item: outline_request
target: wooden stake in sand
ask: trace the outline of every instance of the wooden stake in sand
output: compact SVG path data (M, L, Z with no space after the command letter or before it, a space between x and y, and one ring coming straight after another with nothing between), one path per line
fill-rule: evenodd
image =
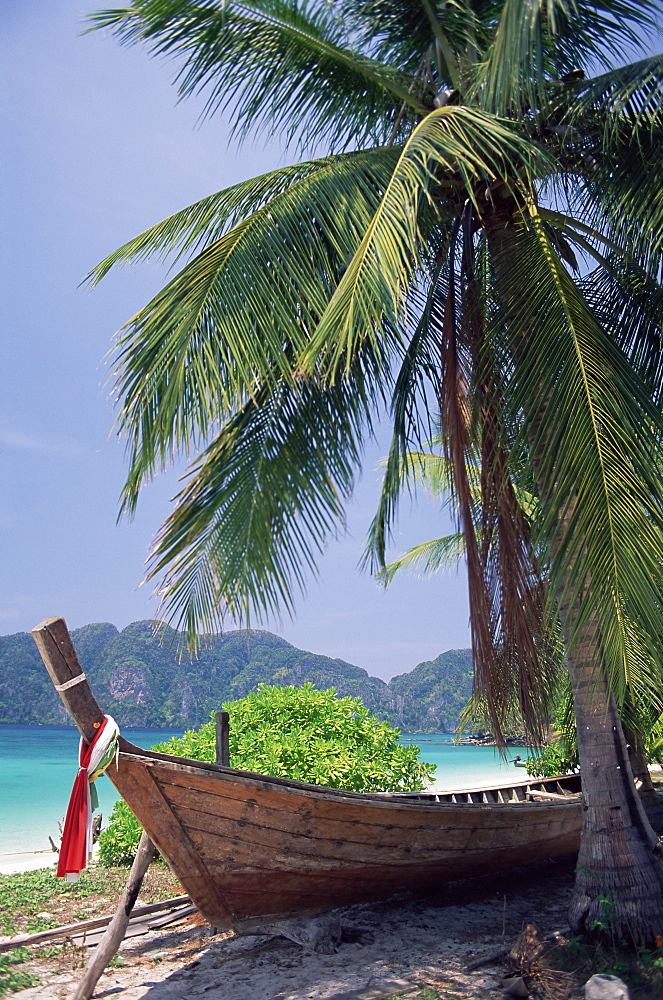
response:
M72 1000L89 1000L93 993L97 983L112 958L116 954L125 935L133 907L139 893L145 874L154 855L154 846L147 834L143 831L128 879L119 901L117 909L101 940L92 953L85 970L76 990L72 995Z

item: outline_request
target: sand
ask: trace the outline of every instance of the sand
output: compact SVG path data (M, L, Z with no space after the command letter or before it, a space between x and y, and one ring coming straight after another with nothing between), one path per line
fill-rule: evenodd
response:
M566 930L566 909L573 880L573 860L566 859L498 875L452 883L438 896L398 896L382 902L338 909L344 938L335 954L314 954L282 937L217 935L211 938L208 927L189 925L124 941L121 953L123 967L109 969L100 980L94 997L132 1000L278 1000L366 1000L388 996L417 996L425 985L447 1000L503 997L503 967L495 963L467 972L470 963L512 946L525 921L535 919L547 933ZM69 995L81 972L72 963L82 958L69 952L54 963L31 966L43 979L39 986L13 994L14 1000L59 1000Z
M16 852L0 854L0 874L5 875L19 873L55 866L56 856L52 850L41 850L43 851Z

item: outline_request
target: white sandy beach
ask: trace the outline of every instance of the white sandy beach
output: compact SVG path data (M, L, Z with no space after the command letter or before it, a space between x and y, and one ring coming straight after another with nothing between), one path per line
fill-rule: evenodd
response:
M398 896L380 903L358 905L337 911L344 933L336 954L313 954L281 937L209 937L207 928L186 926L170 933L162 931L124 941L121 953L125 966L108 969L100 981L94 997L124 1000L273 1000L373 1000L380 997L416 995L426 984L449 1000L501 999L503 967L496 963L467 972L467 964L512 946L526 920L536 919L547 933L566 929L565 913L573 878L572 861L547 862L515 872L452 883L437 897ZM42 978L41 985L14 994L15 1000L62 1000L69 994L81 971L72 968L72 953L57 962L32 966Z
M0 875L5 875L19 873L47 867L54 866L58 856L51 850L41 850L43 851L16 852L0 854Z

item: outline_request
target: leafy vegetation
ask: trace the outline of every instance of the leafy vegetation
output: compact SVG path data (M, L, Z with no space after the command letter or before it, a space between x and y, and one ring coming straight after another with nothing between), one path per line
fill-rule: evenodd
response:
M403 746L398 741L398 730L374 718L358 698L338 697L334 688L319 692L309 682L299 687L261 686L245 698L223 705L230 717L230 758L234 767L250 771L356 791L399 791L423 789L434 771L434 766L422 763L417 746ZM214 723L210 722L200 729L156 746L164 752L214 761L215 734Z
M544 777L574 771L579 767L578 750L575 721L567 690L558 702L553 722L553 739L533 755L527 757L526 761L528 773L536 777Z
M114 803L109 819L107 827L101 831L98 839L99 859L102 864L107 866L128 865L132 863L142 831L141 825L130 808L121 798Z
M660 716L648 734L645 746L645 750L648 760L653 763L663 766L663 716Z
M224 109L240 134L281 129L290 142L326 148L324 157L277 169L201 200L125 244L94 269L95 281L117 264L170 254L186 256L182 268L128 324L117 344L118 429L128 438L129 467L122 509L134 511L142 486L175 458L199 452L154 546L150 575L159 578L165 616L186 628L191 644L224 620L290 613L327 541L340 531L368 437L385 413L393 422L393 438L380 505L371 529L368 560L380 570L402 492L415 484L406 456L439 417L443 453L451 462L454 497L467 555L477 699L486 706L496 735L515 699L533 737L544 730L558 666L548 644L550 614L558 618L574 691L586 813L580 857L591 859L607 825L613 830L596 885L579 873L569 914L574 929L595 929L603 889L615 888L615 920L637 945L650 943L663 924L663 863L652 851L652 830L628 804L633 794L618 709L629 699L663 711L660 680L663 541L661 306L663 83L663 56L642 52L660 12L654 0L459 3L269 2L138 0L93 16L94 23L177 61L181 96L206 93L208 114ZM530 521L515 488L523 468L537 488L538 512ZM471 479L480 470L480 503L472 503ZM625 66L615 62L638 47L642 58Z
M11 952L0 954L0 996L27 988L38 984L39 978L24 970L14 967L22 964L28 956L27 949L19 948Z
M230 716L229 752L232 766L244 770L356 791L391 791L422 790L431 777L435 767L420 760L418 746L403 746L398 741L398 730L372 717L359 698L339 698L333 688L321 692L306 682L302 687L260 685L257 692L223 706ZM142 828L125 802L117 802L113 810L108 826L99 837L100 860L108 864L129 864L133 858ZM211 762L215 761L215 724L213 720L196 729L157 745L154 749L179 756Z
M53 868L0 876L0 934L28 933L67 923L90 916L99 915L100 908L105 905L107 911L111 912L119 894L125 885L127 874L125 868L98 868L92 865L83 872L79 881L73 884L56 878ZM179 883L163 864L152 864L141 889L141 901L147 903L178 894ZM50 915L46 918L36 916L45 912Z
M572 707L569 701L567 692L560 700L553 721L553 737L549 743L526 759L528 773L536 777L550 776L576 770L579 766L577 732ZM663 715L644 731L644 756L647 763L663 766Z
M453 731L471 688L472 663L470 650L452 650L393 679L389 684L346 662L297 649L276 635L263 631L234 631L210 637L194 661L178 656L183 637L165 626L157 636L150 622L136 622L120 632L111 624L91 624L71 633L82 664L99 701L121 726L135 725L174 728L201 725L222 702L243 697L262 683L288 685L310 682L320 689L333 686L342 696L360 697L373 714L409 731ZM70 722L46 673L30 634L0 636L0 723L66 723Z
M29 933L99 916L112 915L116 906L118 896L126 884L126 867L97 869L94 865L85 870L77 884L56 880L53 868L0 876L0 934ZM0 996L39 984L39 976L31 970L31 959L56 959L59 965L68 946L57 943L35 948L18 948L0 955ZM181 894L183 890L176 877L162 864L152 864L147 872L141 889L139 905L158 901ZM38 914L48 912L47 918Z

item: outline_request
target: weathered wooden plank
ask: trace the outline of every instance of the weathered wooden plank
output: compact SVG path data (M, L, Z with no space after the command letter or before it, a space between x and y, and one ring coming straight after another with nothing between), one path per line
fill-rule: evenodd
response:
M507 830L509 837L500 838L499 828L490 836L481 830L470 839L467 826L451 826L419 831L416 837L404 844L398 830L383 835L379 828L373 828L374 839L357 840L355 836L356 827L348 828L339 823L326 837L322 827L314 827L305 834L275 828L265 823L243 821L239 823L228 817L198 811L190 807L180 810L174 805L174 809L196 843L200 835L208 834L221 839L229 845L223 851L237 852L243 842L252 850L268 851L275 850L286 856L296 855L309 856L320 861L328 858L338 862L351 861L369 863L389 850L390 858L408 860L415 851L417 856L443 859L448 855L477 852L487 847L508 847L514 838L512 829ZM529 838L538 843L550 839L552 850L555 840L568 828L574 830L578 825L572 816L564 823L561 817L548 818L544 816L539 823L529 825ZM522 839L517 845L522 849Z
M254 801L219 797L207 793L204 784L200 787L189 787L157 768L153 774L172 807L183 818L191 809L195 824L214 824L218 815L224 823L235 823L240 830L255 827L271 835L282 833L307 840L334 841L339 840L349 845L365 845L382 850L387 846L397 850L403 845L403 836L407 834L409 847L424 848L427 842L439 849L439 839L442 832L448 845L455 848L454 834L466 839L468 830L477 829L477 835L487 837L492 844L500 835L517 837L519 844L523 839L523 822L533 838L538 839L540 830L550 831L555 824L575 824L574 814L579 807L567 802L571 812L566 818L562 811L534 805L534 810L519 806L517 810L501 807L491 813L491 823L477 823L477 813L463 808L421 807L418 813L409 812L402 817L392 811L386 815L381 811L376 815L368 802L361 808L351 805L337 811L337 818L332 819L320 814L316 804L308 803L304 813L297 812L297 802L271 795L258 809ZM225 836L232 836L231 827L224 826Z
M198 790L206 796L227 799L229 803L244 802L248 807L260 810L274 808L285 802L289 812L305 816L314 805L321 818L332 821L354 809L357 816L371 814L371 822L380 822L380 814L386 818L398 815L398 824L414 828L423 821L427 825L435 815L445 816L453 805L460 813L474 816L484 810L490 810L496 816L514 809L541 809L541 805L529 802L489 803L477 802L469 810L464 803L422 803L415 801L393 801L367 796L359 799L341 796L330 802L326 789L318 787L313 791L308 788L283 788L266 781L254 782L236 781L232 772L212 777L204 773L185 772L157 761L146 761L146 766L153 766L156 778L164 787L169 784L192 790Z
M186 832L173 812L158 786L152 779L149 768L139 766L134 758L120 756L119 774L109 768L110 776L129 805L140 817L141 823L152 840L205 918L218 927L232 927L233 915L221 890L208 871Z
M421 805L422 802L447 801L447 794L461 796L464 801L475 801L470 797L474 795L478 804L482 804L480 798L482 791L499 789L513 798L512 792L520 799L524 799L525 792L533 788L542 788L546 780L529 780L477 789L461 789L451 793L388 793L380 792L370 793L324 787L284 778L260 775L210 763L180 758L137 747L121 737L121 749L130 754L137 755L143 759L162 763L179 773L195 777L204 775L213 779L218 777L223 785L223 779L230 777L234 785L249 787L260 794L278 788L296 791L301 794L323 795L331 804L335 798L352 799L358 802L378 802L388 806ZM576 791L580 790L579 774L550 779L550 782L561 781Z
M105 927L110 923L112 916L94 918L55 928L30 934L18 935L5 942L0 943L0 952L8 951L20 946L35 944L86 931ZM132 916L137 917L159 912L166 909L179 906L189 901L188 895L183 895L159 902L134 908Z

